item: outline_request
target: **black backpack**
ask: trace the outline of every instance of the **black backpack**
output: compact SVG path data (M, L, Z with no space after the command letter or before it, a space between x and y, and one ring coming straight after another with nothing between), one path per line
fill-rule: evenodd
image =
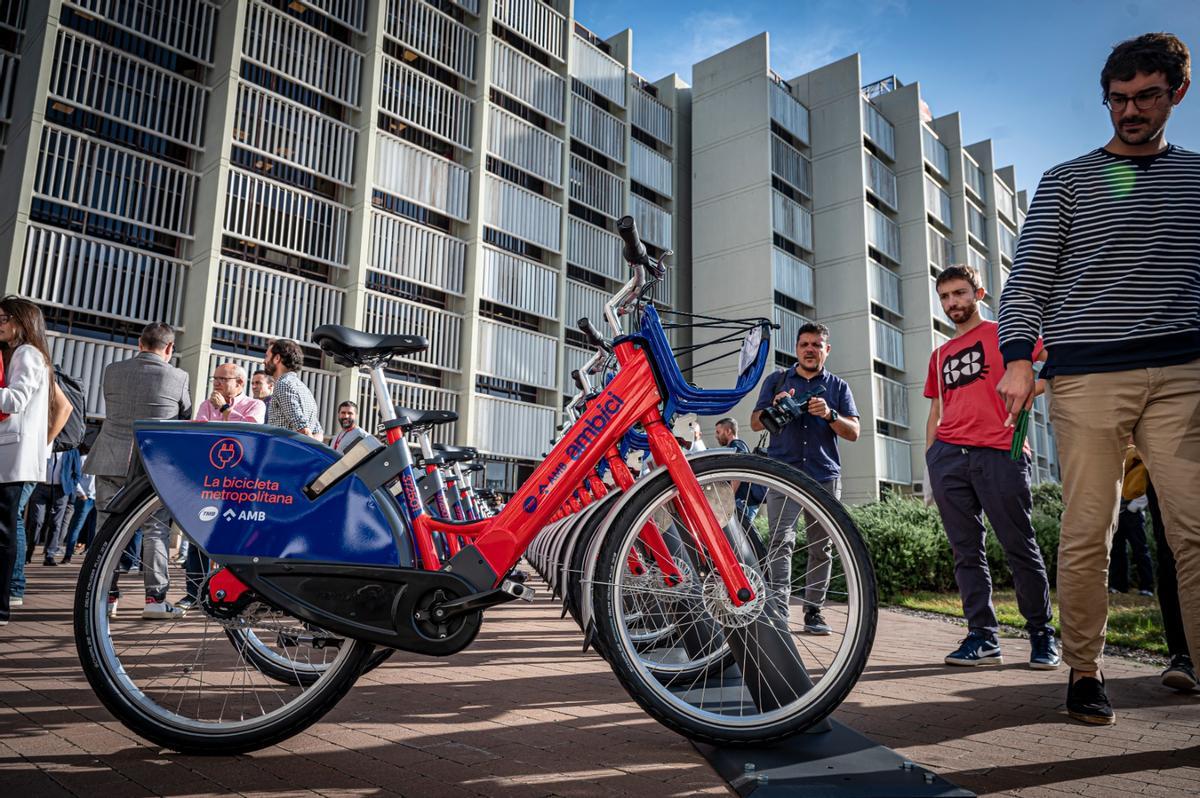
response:
M86 399L81 383L75 378L56 366L54 370L56 382L71 405L72 411L63 428L55 438L52 447L54 452L63 452L77 448L83 443L86 430Z

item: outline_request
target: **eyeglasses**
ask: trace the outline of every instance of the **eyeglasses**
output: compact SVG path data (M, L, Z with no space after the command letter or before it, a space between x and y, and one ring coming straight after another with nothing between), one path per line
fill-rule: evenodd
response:
M236 377L228 377L214 376L211 378L214 382L219 381L236 381L240 378Z
M10 321L12 317L10 315L0 314L0 324L6 323Z
M1131 97L1120 94L1110 94L1101 100L1111 111L1120 113L1125 110L1130 100L1132 100L1137 110L1145 111L1156 107L1164 96L1168 97L1175 91L1169 88L1159 87L1142 91Z

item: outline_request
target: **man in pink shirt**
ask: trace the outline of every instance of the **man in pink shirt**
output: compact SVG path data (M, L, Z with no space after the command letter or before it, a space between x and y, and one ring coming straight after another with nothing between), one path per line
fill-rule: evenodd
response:
M264 424L266 408L263 402L244 393L247 380L245 369L234 363L223 363L216 368L212 377L213 387L211 395L197 410L195 421L237 421Z
M218 421L264 423L266 407L263 402L244 393L247 381L246 370L234 363L223 363L214 370L212 378L213 388L207 400L201 404L196 413L195 421ZM184 560L187 577L187 595L175 604L176 608L186 612L197 604L200 586L208 569L208 561L195 545L188 545Z

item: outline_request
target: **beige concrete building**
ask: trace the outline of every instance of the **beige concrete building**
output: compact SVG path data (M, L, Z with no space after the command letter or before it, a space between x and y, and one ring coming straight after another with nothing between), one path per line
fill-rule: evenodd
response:
M989 294L983 307L986 318L994 318L1000 289L1012 265L1016 237L1024 217L1024 198L1016 195L1014 169L995 165L991 141L965 143L957 113L933 116L918 83L904 84L893 77L865 84L856 55L786 80L772 70L768 37L765 33L696 64L693 73L693 308L699 314L771 317L782 326L775 339L777 365L793 364L796 330L808 319L828 325L833 348L828 367L849 382L861 415L862 435L857 443L841 443L845 500L870 501L885 490L921 491L927 401L922 395L931 351L954 332L933 291L934 277L950 263L970 263L982 271ZM1044 405L1039 401L1030 433L1036 456L1036 479L1053 479L1056 467ZM732 366L722 363L696 371L701 384L733 384ZM747 424L753 402L749 399L738 407L738 419Z

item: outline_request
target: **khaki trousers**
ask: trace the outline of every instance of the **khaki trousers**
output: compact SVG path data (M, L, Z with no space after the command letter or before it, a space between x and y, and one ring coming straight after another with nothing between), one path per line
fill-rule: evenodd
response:
M1109 373L1057 376L1051 380L1050 418L1056 434L1065 505L1059 551L1058 582L1063 658L1075 670L1099 670L1105 637L1108 605L1107 578L1110 548L1119 508L1124 452L1131 434L1150 472L1163 512L1167 540L1177 561L1179 600L1192 659L1200 663L1200 359L1181 365Z

